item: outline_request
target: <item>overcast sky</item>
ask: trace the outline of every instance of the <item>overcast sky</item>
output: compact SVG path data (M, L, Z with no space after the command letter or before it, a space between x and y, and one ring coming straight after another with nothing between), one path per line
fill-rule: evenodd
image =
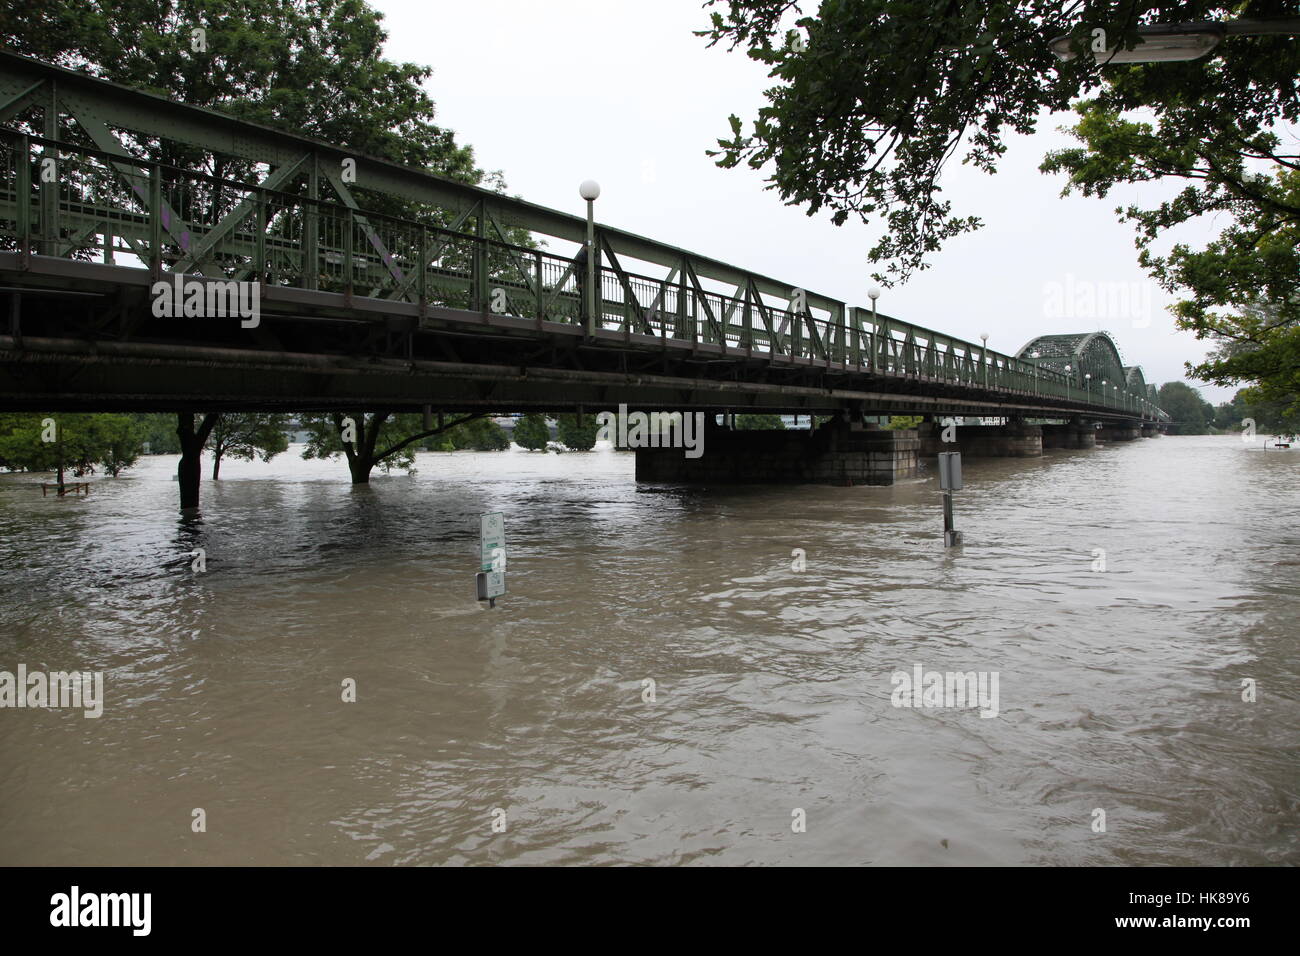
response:
M596 220L780 279L854 305L867 306L875 225L833 226L825 214L810 218L763 188L763 175L747 169L720 170L705 153L727 131L727 116L735 111L748 125L770 84L761 65L692 35L709 21L699 0L369 0L385 17L388 58L433 66L427 87L438 107L437 121L474 149L480 167L504 172L510 194L582 215L578 183L592 177L602 185ZM1199 361L1207 346L1176 328L1166 307L1173 301L1137 267L1133 227L1118 222L1114 207L1136 201L1149 204L1171 191L1164 187L1129 187L1102 200L1059 196L1064 180L1036 170L1045 152L1073 142L1055 130L1071 117L1049 117L1034 137L1015 137L992 178L953 162L942 184L956 214L981 216L986 228L952 241L905 285L884 290L878 308L901 319L972 341L987 331L990 348L1013 354L1035 335L1107 329L1117 341L1126 364L1142 364L1148 381L1185 380L1184 361ZM1192 383L1208 401L1219 403L1236 391ZM1199 245L1212 235L1208 229L1180 231L1178 239Z

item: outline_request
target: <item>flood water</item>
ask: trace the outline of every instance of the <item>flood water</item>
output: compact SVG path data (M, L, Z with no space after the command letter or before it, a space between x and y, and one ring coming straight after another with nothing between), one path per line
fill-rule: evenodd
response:
M342 462L302 462L295 447L269 464L226 461L221 482L204 481L201 521L178 516L173 457L149 457L122 478L97 480L86 500L42 499L36 475L0 476L0 669L103 671L105 704L98 720L72 709L0 709L0 864L1300 864L1300 452L1269 451L1234 437L1165 437L1028 459L968 459L955 511L965 547L943 552L940 502L933 475L889 488L638 486L631 454L421 453L416 476L377 474L370 488L352 489ZM891 673L923 670L997 673L1000 702L994 718L968 707L893 707ZM492 611L472 598L480 512L505 512L510 590ZM193 549L205 549L207 572L191 570ZM1242 680L1256 681L1256 702L1242 701ZM194 809L204 810L207 832L193 832ZM343 681L355 680L356 702L343 701Z

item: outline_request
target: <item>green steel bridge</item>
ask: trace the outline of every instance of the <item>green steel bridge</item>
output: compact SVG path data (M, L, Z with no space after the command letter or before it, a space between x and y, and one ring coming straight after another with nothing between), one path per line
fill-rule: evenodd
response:
M1157 424L1168 419L1138 366L1124 366L1114 342L1105 333L1042 336L1011 356L609 226L596 225L590 247L584 218L0 51L0 284L8 314L0 335L0 408L12 410L322 410L557 411L612 408L803 413L961 415ZM180 277L217 303L240 282L257 294L258 319L158 316L155 284ZM586 299L585 248L592 249L595 302Z

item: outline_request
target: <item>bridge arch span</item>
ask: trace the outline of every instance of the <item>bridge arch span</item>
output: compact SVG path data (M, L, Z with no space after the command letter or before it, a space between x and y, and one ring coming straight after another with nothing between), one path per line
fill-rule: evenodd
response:
M1064 374L1068 365L1069 373L1079 386L1085 385L1085 375L1090 374L1092 382L1131 385L1117 347L1106 332L1082 332L1039 336L1029 341L1017 354L1017 358L1047 366Z

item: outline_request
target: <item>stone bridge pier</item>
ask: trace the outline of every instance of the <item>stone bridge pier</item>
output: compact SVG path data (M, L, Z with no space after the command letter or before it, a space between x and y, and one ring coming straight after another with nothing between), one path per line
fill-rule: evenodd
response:
M776 430L736 430L714 424L712 415L707 415L700 457L687 458L682 448L636 448L635 476L638 481L725 484L760 483L773 484L888 485L917 475L920 443L915 430L889 430L859 422L829 421L812 431L798 429Z
M1042 435L1042 445L1044 449L1053 448L1078 449L1096 447L1096 430L1092 424L1075 419L1067 423L1049 424L1041 425Z
M1159 437L1161 433L1159 425L1152 422L1144 422L1141 426L1141 435L1145 438L1152 438Z
M1143 436L1143 428L1139 422L1124 422L1120 423L1104 424L1097 430L1097 439L1103 442L1122 442L1135 440Z
M1041 455L1044 444L1042 427L1013 420L1004 425L957 425L954 431L954 442L942 442L943 425L935 421L925 421L918 428L922 455L930 458L944 451L956 451L967 457L1036 457Z

